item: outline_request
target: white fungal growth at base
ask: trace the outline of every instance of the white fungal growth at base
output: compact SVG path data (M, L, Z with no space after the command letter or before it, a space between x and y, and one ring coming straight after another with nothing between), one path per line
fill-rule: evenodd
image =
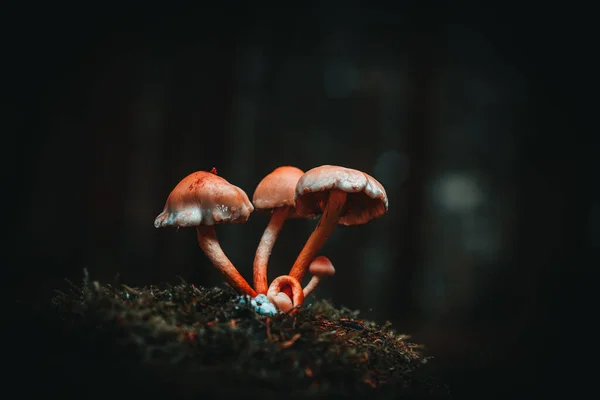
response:
M250 304L254 309L258 313L264 315L275 315L279 312L276 308L275 305L270 302L265 294L258 294L256 297L250 300ZM247 304L248 296L239 296L239 304Z

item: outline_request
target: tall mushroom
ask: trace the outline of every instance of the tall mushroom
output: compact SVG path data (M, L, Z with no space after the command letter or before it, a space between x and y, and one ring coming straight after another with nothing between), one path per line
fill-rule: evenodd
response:
M253 266L253 272L254 288L258 294L266 294L268 289L267 271L268 261L275 242L283 225L288 218L295 218L299 217L295 212L295 190L297 182L304 172L296 167L290 166L282 166L274 170L262 179L255 190L252 201L256 210L261 210L271 212L270 221L263 234L257 248Z
M196 227L199 246L217 269L224 275L228 283L240 294L247 294L254 298L257 295L224 253L218 241L214 225L222 223L245 223L254 209L245 192L214 173L202 171L198 171L187 176L174 188L168 197L163 212L156 217L154 224L155 228L166 227Z
M310 262L314 259L316 254L323 246L338 223L342 225L358 225L363 224L386 213L388 208L388 199L384 188L375 178L361 171L340 166L324 165L308 170L299 180L296 187L296 211L299 215L308 217L321 215L317 226L310 236L291 269L289 275L301 282Z

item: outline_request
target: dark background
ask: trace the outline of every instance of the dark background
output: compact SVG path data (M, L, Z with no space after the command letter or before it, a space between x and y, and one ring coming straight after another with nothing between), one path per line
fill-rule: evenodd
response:
M203 286L223 284L198 246L194 230L154 229L153 222L171 189L187 174L216 167L219 174L251 195L261 178L279 165L293 165L306 170L324 163L361 169L377 178L387 189L390 213L361 227L338 227L322 251L333 260L338 274L320 286L316 295L360 311L363 318L383 322L387 319L437 357L432 366L457 394L490 392L500 394L555 392L567 386L568 363L556 368L557 360L573 356L561 333L564 321L571 316L570 330L581 327L573 308L560 302L562 295L577 289L575 278L588 265L589 245L598 246L600 205L590 166L597 147L584 145L577 134L582 120L570 115L587 83L579 49L589 29L581 18L585 11L527 7L398 8L345 2L345 7L307 4L274 8L228 4L197 9L142 5L96 6L7 6L4 55L10 70L5 88L11 100L3 108L7 130L16 132L4 160L16 178L4 187L16 256L6 263L13 300L47 303L54 288L65 287L64 277L79 281L84 266L96 280L107 281L118 275L131 286L177 280L178 275ZM220 244L249 282L254 250L269 219L255 212L246 225L217 226ZM286 224L271 256L270 278L287 272L316 222L295 220Z

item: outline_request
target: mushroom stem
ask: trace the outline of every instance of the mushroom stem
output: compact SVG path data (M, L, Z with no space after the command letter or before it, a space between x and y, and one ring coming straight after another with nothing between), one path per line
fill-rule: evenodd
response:
M318 224L310 236L291 269L289 275L295 278L300 282L307 270L311 261L314 259L317 253L323 246L335 228L341 216L342 211L346 202L347 193L340 190L332 190L329 195L329 198Z
M282 275L273 280L268 290L267 295L270 301L280 306L286 303L277 301L276 302L276 298L279 293L285 291L283 290L287 288L291 289L292 294L291 298L293 307L297 307L302 305L304 301L305 296L303 290L299 281L292 277L287 275ZM280 309L284 312L289 312L289 309Z
M255 298L257 294L239 272L232 263L223 251L218 241L215 229L213 225L201 225L197 227L197 234L199 246L217 269L224 275L228 283L240 294L245 294Z
M311 279L304 289L303 290L304 296L306 297L317 287L321 280L321 278L313 275Z
M254 287L257 293L262 294L266 294L268 290L267 269L269 258L280 231L288 217L289 211L289 207L278 207L274 209L270 219L270 221L263 234L257 248L253 266L253 275Z

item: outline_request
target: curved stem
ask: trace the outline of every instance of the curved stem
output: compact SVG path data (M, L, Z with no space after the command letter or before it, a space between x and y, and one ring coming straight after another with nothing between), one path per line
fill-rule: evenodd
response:
M289 211L289 206L275 208L271 216L270 221L263 234L257 248L253 266L253 275L254 287L257 293L262 294L266 294L268 289L267 270L268 263L275 241L276 241L280 231L288 217Z
M199 246L217 269L224 275L228 283L240 294L247 294L253 298L258 295L250 286L228 258L223 251L218 241L215 229L213 225L208 226L204 225L197 226L197 234Z
M346 201L347 193L339 190L332 190L329 195L329 199L317 226L307 241L304 247L298 256L289 274L300 282L307 270L311 261L314 259L317 253L323 246L335 228L339 220Z
M321 278L317 276L312 276L311 280L309 282L305 288L303 290L304 296L306 297L317 287L320 282Z
M292 297L292 292L291 287L287 286L286 286L281 289L281 292L285 294L290 298Z
M277 294L287 287L291 288L292 294L291 298L294 308L302 305L305 297L303 290L299 281L292 277L287 275L283 275L278 277L272 281L267 293L267 297L270 299L274 298ZM286 312L289 310L281 310Z

